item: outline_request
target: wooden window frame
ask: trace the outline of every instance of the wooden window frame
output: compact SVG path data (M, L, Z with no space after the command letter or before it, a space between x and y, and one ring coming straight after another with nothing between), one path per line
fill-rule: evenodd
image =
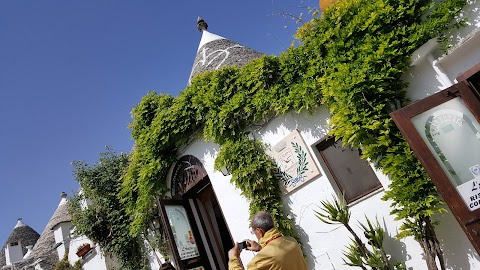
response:
M470 211L465 204L462 198L453 185L433 154L414 126L411 118L457 97L461 98L465 105L474 116L479 123L480 121L480 101L474 90L470 88L470 86L467 81L463 80L458 83L448 88L410 105L391 113L393 119L397 126L404 136L413 151L431 178L440 193L469 239L476 251L480 253L480 209Z
M370 189L366 190L362 192L358 195L351 198L347 198L344 193L345 189L345 183L342 184L342 182L337 176L334 172L330 164L330 162L327 158L322 152L324 150L320 150L320 147L325 144L330 144L330 141L333 141L332 145L326 147L332 147L334 142L335 143L340 140L335 140L331 137L328 137L323 140L315 144L315 148L318 152L321 158L321 160L326 169L328 175L334 181L337 188L343 195L346 203L349 204L357 202L366 196L375 192L378 190L383 188L383 186L376 175L375 172L368 163L366 160L368 167L371 171L378 183L377 185ZM359 153L359 160L362 161L362 160ZM358 151L362 151L359 148Z
M469 86L475 90L474 92L480 100L480 63L465 72L461 74L456 78L458 82L465 81ZM476 85L472 82L474 79L478 80Z

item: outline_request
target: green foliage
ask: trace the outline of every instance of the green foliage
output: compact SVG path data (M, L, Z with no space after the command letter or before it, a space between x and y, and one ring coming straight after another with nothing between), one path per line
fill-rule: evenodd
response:
M72 270L82 270L83 268L81 263L78 259L74 264L72 268Z
M69 202L69 211L72 218L72 222L75 226L75 234L80 235L84 235L100 245L104 252L115 255L123 265L123 269L140 269L145 260L142 250L141 242L138 237L132 237L129 232L130 217L126 214L124 205L117 197L117 190L122 176L129 163L129 156L125 154L117 154L112 150L107 148L107 152L101 153L99 161L92 166L82 161L77 161L73 162L75 180L79 183L82 188L82 192L74 196ZM87 208L81 207L87 198L91 203Z
M408 102L405 93L406 84L400 77L409 67L411 54L428 40L439 36L447 30L461 26L463 21L453 20L465 4L465 0L447 0L437 3L430 0L344 0L328 8L322 16L307 23L296 33L302 45L290 48L279 57L267 56L254 60L242 68L228 67L196 76L188 87L176 98L150 92L133 111L132 134L136 142L127 173L123 180L120 197L133 221L130 228L133 235L141 233L154 211L154 197L167 193L167 172L177 158L178 149L200 136L221 146L215 165L217 169L226 166L232 171L232 181L251 202L250 213L260 209L270 211L286 235L293 225L284 215L273 164L266 157L261 144L251 139L250 133L274 117L291 112L312 111L324 104L330 111L331 135L362 150L363 158L374 161L376 168L390 176L391 184L383 199L392 201L393 213L404 222L399 236L413 235L417 239L426 239L425 228L419 228L436 213L442 211L441 202L432 183L389 115L391 111Z
M134 217L130 232L135 235L143 231L150 217L155 212L154 201L155 196L166 194L167 189L166 180L168 170L177 159L176 150L201 135L207 140L212 140L222 146L219 156L227 157L221 162L217 160L216 164L227 163L229 169L239 168L240 170L232 172L233 182L252 200L251 211L263 209L270 211L283 234L295 236L291 222L283 213L278 182L273 175L274 168L272 163L264 153L264 146L254 142L247 137L251 123L262 123L289 110L292 106L284 104L291 92L287 90L283 77L292 75L279 73L282 64L277 57L266 56L253 61L243 68L228 67L214 72L208 72L197 76L187 88L175 99L153 93L148 94L133 111L134 120L130 126L134 129L133 136L136 143L128 170L125 176L120 194L129 214ZM292 107L298 111L312 108L319 98L318 93L301 88L303 98L295 102ZM249 196L250 185L255 185L256 196ZM247 152L258 155L249 160ZM235 181L236 178L245 179L249 175L249 181ZM235 152L229 151L233 147L240 150ZM234 166L242 159L242 164Z
M147 241L148 245L148 251L158 251L162 256L164 260L170 260L171 251L170 248L170 244L166 235L166 230L163 225L164 224L158 224L160 225L160 229L156 229L152 228L152 230L149 230L148 233L144 234L146 236L145 239ZM163 233L159 233L158 231L162 232Z
M324 17L307 26L300 34L305 46L312 47L321 55L315 60L323 62L324 75L318 78L323 96L322 101L332 112L330 123L332 128L331 135L363 150L363 157L376 161L376 167L388 175L392 181L384 199L390 199L398 219L410 218L416 220L432 216L443 209L438 207L441 203L434 186L391 119L389 115L397 100L401 104L407 103L404 90L405 84L400 77L409 67L409 59L413 51L430 39L459 24L452 20L466 1L448 0L435 5L430 1L373 1L353 0L341 2L333 6L324 13ZM413 230L403 226L412 235Z
M77 260L73 266L72 267L69 263L68 257L68 253L65 253L63 258L54 266L53 270L81 270L83 269L81 264L80 261Z
M232 175L231 182L242 190L242 195L251 200L250 207L250 213L253 214L259 211L267 209L272 216L279 230L285 234L299 239L293 228L291 221L285 216L282 210L283 206L281 199L281 195L277 178L272 173L276 168L270 158L265 154L263 145L258 141L251 140L247 136L243 136L234 141L229 141L222 145L222 147L215 161L215 168L219 170L224 167L228 168Z
M63 258L55 265L54 270L69 270L71 269L71 265L69 264L68 257L68 253L65 253Z

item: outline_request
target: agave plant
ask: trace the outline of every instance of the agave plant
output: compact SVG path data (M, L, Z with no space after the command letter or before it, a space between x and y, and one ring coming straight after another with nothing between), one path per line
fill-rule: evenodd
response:
M365 245L349 224L351 215L349 208L343 197L334 195L332 201L324 200L320 202L319 211L314 211L317 218L327 224L342 224L351 233L353 237L350 244L346 246L346 250L343 252L345 265L359 267L363 269L370 269L375 270L379 269L383 270L396 269L406 269L404 263L396 263L393 267L390 265L389 258L383 248L383 244L385 233L384 229L380 225L377 218L374 223L365 216L366 224L360 223L360 226L363 231L371 250L367 249Z
M347 250L342 252L345 258L343 260L346 265L359 267L366 270L367 269L365 266L364 257L362 256L360 248L358 244L355 240L351 239L352 243L347 246L346 245Z
M373 226L371 221L365 216L366 222L367 220L367 225L360 223L360 225L364 232L364 235L368 241L368 244L376 248L382 248L384 237L385 232L383 228L379 225L378 220L376 218L376 222Z
M315 211L316 217L326 224L340 224L344 225L349 232L353 235L354 239L363 255L361 256L367 256L368 252L364 244L349 224L350 219L351 215L349 208L345 202L343 195L342 200L338 199L340 196L333 195L333 201L325 200L321 201L320 211Z
M337 197L333 196L333 201L331 202L327 200L321 201L320 211L313 211L316 213L316 217L326 224L342 224L347 226L350 220L351 215L348 207L346 204L344 199L340 200Z

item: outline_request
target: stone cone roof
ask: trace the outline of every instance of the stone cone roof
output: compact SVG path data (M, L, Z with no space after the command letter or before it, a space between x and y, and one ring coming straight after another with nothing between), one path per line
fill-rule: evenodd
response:
M55 226L61 223L67 222L71 222L71 218L69 213L68 210L68 201L66 197L67 195L64 193L62 193L61 198L61 200L57 209L51 218L49 224L51 224L50 230L51 229L53 230Z
M55 247L55 240L53 228L57 225L63 222L67 222L72 221L68 213L68 206L66 196L66 194L62 193L62 198L56 210L51 218L47 224L45 228L37 242L33 248L32 252L32 256L37 260L41 260L40 264L44 270L52 270L59 261L58 254Z
M189 79L189 84L195 76L206 71L213 71L225 66L243 66L252 60L261 57L263 54L254 50L209 32L205 28L199 29L202 33L202 38L200 42Z
M36 231L29 226L23 223L22 219L19 219L14 229L2 247L2 249L0 252L0 269L6 265L5 249L8 243L19 242L20 245L21 243L23 255L27 254L27 246L31 245L32 247L36 243L40 236Z

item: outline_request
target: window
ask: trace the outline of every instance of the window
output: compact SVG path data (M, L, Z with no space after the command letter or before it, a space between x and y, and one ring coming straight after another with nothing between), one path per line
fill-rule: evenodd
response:
M463 81L465 80L470 85L477 97L480 97L480 63L461 74L457 77L457 81Z
M347 203L350 203L382 187L382 186L368 162L360 158L361 152L360 150L350 147L342 147L341 139L336 142L334 138L329 138L316 145L327 171L337 185L339 190L343 193Z

